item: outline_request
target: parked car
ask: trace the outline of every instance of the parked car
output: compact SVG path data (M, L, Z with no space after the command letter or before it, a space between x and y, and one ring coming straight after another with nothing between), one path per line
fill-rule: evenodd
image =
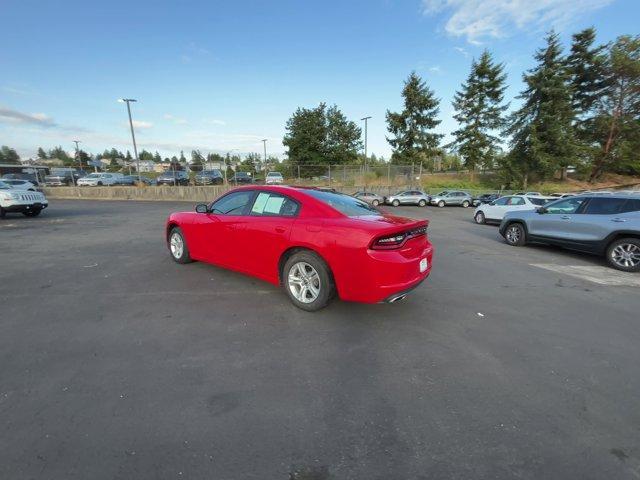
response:
M487 204L478 205L474 213L474 218L477 224L482 224L492 222L499 223L507 212L515 210L534 210L538 207L547 203L553 199L543 197L520 195L513 195L501 197Z
M166 185L189 185L190 181L188 173L184 171L180 170L172 171L174 170L168 170L157 177L157 186Z
M92 173L81 178L77 182L77 186L109 186L114 185L119 178L123 177L123 173L114 173L102 172L100 173Z
M231 178L228 183L235 184L249 184L253 183L253 179L251 175L247 172L236 172Z
M548 195L548 197L557 198L566 198L571 197L577 195L574 193L552 193Z
M26 180L11 179L7 179L3 178L2 181L3 182L10 185L15 189L33 191L38 191L39 189L36 184Z
M114 185L121 186L135 186L137 182L137 176L133 175L123 175L115 180Z
M50 174L45 176L45 184L48 186L71 186L76 184L78 180L86 175L86 172L72 168L52 168Z
M605 195L591 194L575 196L551 202L534 210L524 211L513 211L506 213L500 225L500 232L510 246L520 246L530 243L541 243L557 245L570 249L605 256L610 266L619 270L630 272L640 272L640 193L630 194L618 194L613 193Z
M407 191L403 191L385 198L385 203L392 205L395 207L402 205L417 205L423 207L429 204L430 196L424 192L419 190L409 190Z
M347 195L310 188L277 186L250 186L231 190L210 204L197 204L195 212L172 213L166 223L166 242L172 257L178 264L198 260L246 273L283 287L293 304L304 310L315 311L325 306L335 294L344 300L369 303L394 302L405 297L409 291L418 286L430 273L433 249L427 237L428 221L403 218L384 214L367 203ZM239 229L234 227L238 222L244 226Z
M444 207L448 205L457 205L466 208L472 205L473 200L472 196L468 193L463 191L443 191L436 195L431 198L430 203L439 207Z
M28 181L36 186L40 185L37 175L33 173L26 173L20 172L22 173L8 173L3 175L0 180L4 181L9 180L24 180Z
M353 196L358 199L366 202L374 206L377 206L381 204L385 203L384 197L369 191L368 192L364 191L357 191Z
M483 194L473 199L472 204L472 205L477 206L482 204L486 204L498 199L500 196L499 194L491 193L486 193L488 194Z
M220 185L224 183L224 179L222 174L219 170L216 169L212 170L204 170L196 174L194 181L195 185Z
M284 183L284 179L281 173L279 172L268 172L265 178L265 183L269 185L272 184L280 184Z
M14 212L23 213L25 216L34 217L40 214L43 209L47 208L48 202L44 194L40 192L16 189L3 181L0 181L0 218L4 218L7 213Z

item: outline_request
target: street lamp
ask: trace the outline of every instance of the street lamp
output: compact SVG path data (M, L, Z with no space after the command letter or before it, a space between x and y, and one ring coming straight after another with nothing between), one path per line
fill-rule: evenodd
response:
M134 131L132 120L130 105L131 102L137 102L137 99L128 99L122 98L117 101L121 103L126 103L127 107L128 115L130 126L133 143L134 152L138 177L138 183L141 183L141 178L139 164L139 159L137 151L137 148Z
M366 176L368 168L367 147L367 134L368 120L372 118L371 116L368 116L361 119L361 121L364 121L364 169L365 173L364 188L366 192Z
M266 171L267 164L267 160L266 145L267 139L263 139L262 142L263 142L264 152L264 168Z
M79 154L79 149L78 144L82 142L76 140L72 140L75 144L75 156L79 163L79 175L81 174L82 170L82 165L81 158ZM72 171L72 180L75 186L75 177Z

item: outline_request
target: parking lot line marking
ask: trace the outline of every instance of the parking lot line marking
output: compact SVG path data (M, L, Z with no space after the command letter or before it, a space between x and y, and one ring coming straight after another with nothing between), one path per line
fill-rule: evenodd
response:
M532 266L563 274L602 285L613 286L640 287L640 275L633 273L629 273L615 270L609 267L597 266L562 265L552 264L529 264Z

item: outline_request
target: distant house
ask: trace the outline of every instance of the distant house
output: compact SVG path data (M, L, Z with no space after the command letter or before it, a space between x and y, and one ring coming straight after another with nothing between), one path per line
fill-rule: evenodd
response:
M157 165L154 161L148 160L144 160L139 162L139 168L141 173L155 172L156 170L156 165Z
M153 172L154 171L158 173L162 173L166 171L170 168L171 164L168 162L163 162L159 163L155 163Z

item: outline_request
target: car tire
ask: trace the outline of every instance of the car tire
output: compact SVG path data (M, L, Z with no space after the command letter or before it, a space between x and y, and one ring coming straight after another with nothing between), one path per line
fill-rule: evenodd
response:
M481 211L479 211L475 214L474 219L477 224L484 224L486 223L486 219L485 214Z
M392 204L394 207L398 207L400 204L399 200L394 200L392 203Z
M283 269L282 282L286 293L295 306L306 311L316 311L325 307L334 295L335 287L330 270L322 258L313 252L306 250L302 250L292 255L286 262Z
M103 186L103 184L100 180L98 183L97 181L97 186Z
M5 218L6 214L6 210L4 208L0 207L0 219L1 219Z
M608 264L615 269L627 272L640 272L640 239L630 237L616 240L609 245L606 251L606 256Z
M464 202L463 200L462 207L464 208L468 208L470 206L470 202L466 200Z
M441 208L445 207L446 203L442 200L440 200L437 204L437 206Z
M23 215L29 217L34 217L38 216L41 213L41 209L34 209L34 210L23 212Z
M426 207L427 203L424 199L418 202L418 205L421 207Z
M380 202L376 199L375 198L372 202L372 205L376 207L378 206Z
M506 243L512 246L522 246L526 244L526 233L524 227L520 222L514 222L506 226L504 236Z
M172 258L176 263L184 264L192 262L182 230L178 227L174 227L170 232L168 238L168 247Z

